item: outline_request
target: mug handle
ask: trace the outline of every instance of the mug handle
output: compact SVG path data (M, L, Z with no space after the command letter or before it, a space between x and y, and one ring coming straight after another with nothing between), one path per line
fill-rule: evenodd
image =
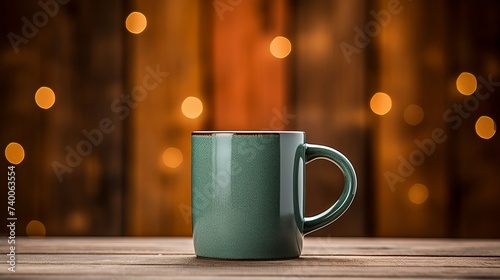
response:
M318 159L325 159L337 165L341 170L344 176L344 188L340 197L330 208L319 214L311 217L304 217L304 234L317 230L330 224L340 217L349 207L354 199L357 187L357 181L355 171L352 165L346 157L336 150L326 146L310 144L305 144L305 162L308 163Z

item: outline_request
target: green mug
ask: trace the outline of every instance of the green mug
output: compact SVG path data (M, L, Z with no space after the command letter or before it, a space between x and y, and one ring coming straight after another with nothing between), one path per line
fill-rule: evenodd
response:
M305 133L300 131L194 131L192 135L192 219L195 254L200 257L227 259L283 259L300 257L304 235L332 223L346 211L354 199L357 186L357 182L354 168L346 157L334 149L324 146L305 143ZM305 217L304 210L305 164L319 158L328 160L336 164L344 174L344 189L339 199L327 210L313 217Z

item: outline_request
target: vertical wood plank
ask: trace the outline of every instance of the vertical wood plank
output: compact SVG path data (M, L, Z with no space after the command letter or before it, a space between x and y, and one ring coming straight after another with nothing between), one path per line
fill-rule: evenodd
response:
M127 40L131 47L129 55L131 62L127 92L132 92L134 87L142 85L144 77L150 74L148 68L154 69L166 74L157 83L138 104L136 108L131 109L131 155L129 159L129 179L131 183L127 196L127 211L130 223L127 232L132 235L187 235L191 234L190 219L179 209L179 205L190 205L190 132L199 128L205 117L206 109L200 117L195 119L188 119L181 113L181 104L187 96L195 96L205 102L201 86L202 61L200 54L202 47L200 40L200 28L207 23L200 23L200 1L177 1L134 1L129 12L136 11L143 13L149 21L146 30L137 35L129 34ZM181 150L183 161L177 168L166 167L161 160L165 150L171 147Z
M365 167L367 150L367 134L365 84L365 63L366 49L346 57L341 47L342 43L354 45L355 27L364 25L365 1L337 1L305 2L297 1L295 20L296 24L295 35L295 64L293 84L297 117L297 128L306 131L309 143L316 143L331 146L346 155L352 162L356 170L358 179L358 192L354 203L344 216L332 225L312 234L334 236L358 236L368 234L368 226L366 220L367 205L366 196L371 186ZM334 165L324 162L312 162L307 169L307 177L306 214L311 216L330 207L342 191L343 177Z
M122 168L120 159L122 152L121 138L122 124L110 109L110 104L121 92L122 59L121 20L121 3L117 1L108 1L103 3L73 2L52 7L54 16L47 16L47 24L38 26L26 44L19 45L19 53L15 53L10 45L3 45L1 53L6 80L1 81L11 93L2 103L9 115L5 120L7 126L2 136L2 144L16 140L24 146L26 153L25 161L18 166L17 211L19 220L17 232L20 236L26 234L26 226L32 220L38 220L44 224L48 235L116 235L121 233L122 215ZM33 22L33 14L45 12L37 1L30 4L13 4L9 9L2 9L3 13L15 11L7 24L9 31L22 35L23 17ZM55 105L47 110L40 109L34 102L35 91L42 86L48 86L54 90L56 97ZM113 132L97 132L102 118L107 118L114 128ZM93 141L84 135L83 130L92 133ZM53 163L60 163L56 173Z
M500 30L491 27L500 25L500 20L497 15L500 10L500 3L493 1L482 1L475 5L467 1L448 3L453 15L451 19L452 25L457 32L450 32L447 37L454 50L448 54L451 67L448 80L454 81L461 72L470 72L478 78L478 88L475 94L479 102L475 103L472 97L462 96L454 87L448 98L449 108L455 103L462 105L469 117L461 119L461 125L455 130L450 129L450 139L452 150L450 154L450 170L453 206L450 210L450 236L459 237L494 238L500 236L500 225L497 221L500 208L498 201L500 190L497 177L497 173L500 168L500 148L498 138L498 132L488 140L480 138L475 131L475 124L480 116L489 116L496 122L497 128L500 121L500 113L497 109L500 105L500 88L497 83L500 79ZM458 125L456 120L448 125ZM491 81L488 87L483 81Z
M377 91L386 92L392 99L392 109L386 115L373 117L377 127L375 134L375 177L377 188L377 203L376 236L432 236L437 237L446 236L448 224L449 186L446 172L436 172L446 168L447 145L433 142L432 136L436 129L445 134L447 130L442 118L446 108L447 89L446 48L447 43L445 39L446 16L444 3L400 1L398 7L399 13L392 14L392 19L382 30L379 37L376 41L379 58L377 71L378 83L372 90L372 95ZM403 117L405 109L412 104L422 107L425 119L417 125L413 126L405 122ZM421 204L412 203L409 196L409 191L414 184L424 184L428 190L429 198ZM375 11L388 11L390 1L379 1ZM429 152L422 151L417 142L425 144Z
M286 119L278 121L278 123L273 122L277 115L283 113L287 104L286 93L288 88L286 76L286 70L289 58L280 59L271 55L269 47L272 40L277 36L287 36L287 6L285 1L273 1L254 0L250 1L232 1L238 4L222 14L218 13L214 18L213 35L213 75L209 78L213 80L213 106L210 110L213 115L213 125L215 130L271 130L282 129L291 124L291 120Z

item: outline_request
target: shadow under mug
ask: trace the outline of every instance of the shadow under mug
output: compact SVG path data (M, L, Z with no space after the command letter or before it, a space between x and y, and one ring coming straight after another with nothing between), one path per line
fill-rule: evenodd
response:
M347 158L339 152L329 147L305 143L305 133L300 131L194 131L192 135L192 214L194 247L197 256L202 257L228 259L283 259L300 257L304 235L332 223L346 211L354 199L357 186L355 170ZM330 208L313 217L304 217L305 164L316 159L326 159L336 164L344 175L344 188L340 197Z

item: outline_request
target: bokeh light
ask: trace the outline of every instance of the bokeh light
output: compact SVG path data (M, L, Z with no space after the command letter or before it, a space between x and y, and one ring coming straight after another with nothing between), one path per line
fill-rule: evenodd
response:
M410 201L414 203L415 204L421 204L425 202L428 198L429 195L428 190L426 186L422 184L414 184L414 185L410 187L408 194Z
M126 27L128 31L134 34L139 34L144 31L147 25L147 20L144 14L143 14L139 12L131 12L126 19Z
M43 237L46 235L46 231L45 227L43 223L37 220L31 220L26 227L26 234L27 236L36 237Z
M417 125L422 121L424 117L424 113L423 109L420 106L413 104L407 107L404 112L404 121L411 125Z
M36 91L35 96L35 101L38 106L43 109L48 109L52 107L55 102L55 94L51 88L43 86Z
M194 119L201 115L203 111L203 104L201 100L195 97L189 96L183 102L181 108L184 115L189 118Z
M461 94L466 95L470 95L474 93L476 91L477 87L477 81L476 77L472 74L468 72L462 72L458 77L456 83L457 89Z
M291 50L291 43L286 37L280 36L276 36L272 41L270 45L270 51L273 56L277 58L284 58L288 56L290 54Z
M178 149L173 147L168 147L163 153L162 159L164 164L168 167L173 168L177 168L183 161L183 156L182 152Z
M495 135L496 131L496 124L494 120L490 117L486 116L481 116L476 122L475 126L475 130L478 136L484 139L489 139L493 137Z
M78 232L81 233L89 230L90 224L91 224L91 220L88 213L79 210L75 210L68 214L65 219L65 223L68 228L69 229L74 232Z
M20 144L15 142L11 142L6 146L5 151L5 156L8 161L13 164L18 164L22 162L25 156L24 148Z
M388 113L391 110L392 106L392 101L389 95L385 93L381 92L376 92L372 97L370 101L370 107L372 111L376 114L380 115L384 115Z

